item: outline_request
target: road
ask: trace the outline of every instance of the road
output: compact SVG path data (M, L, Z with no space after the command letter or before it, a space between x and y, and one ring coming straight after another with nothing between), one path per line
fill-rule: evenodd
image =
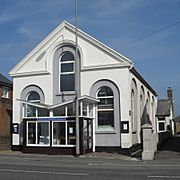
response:
M28 154L30 155L16 154L0 154L0 180L64 180L126 180L165 180L163 179L173 180L180 179L180 159L147 161L144 161L133 159L124 160L124 159L117 157L112 158L102 157L98 158L88 157L83 157L77 158L70 156L60 156L40 155L36 155Z

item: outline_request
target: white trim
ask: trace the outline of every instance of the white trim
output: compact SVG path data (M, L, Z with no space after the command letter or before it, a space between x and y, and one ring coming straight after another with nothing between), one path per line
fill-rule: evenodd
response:
M50 122L48 121L27 121L26 128L26 146L35 146L40 147L38 146L46 147L50 147ZM49 143L47 144L37 144L38 142L38 123L48 123L49 134L48 132L49 136ZM29 125L27 125L31 123L34 123L36 126L36 138L35 136L36 139L35 144L29 144L28 141L28 134L29 130L28 129Z
M64 121L52 121L52 139L51 137L52 142L52 146L50 147L75 147L75 145L72 145L68 144L68 129L66 128L68 128L67 124L69 123L67 122L74 122L75 124L75 120L68 120ZM65 125L65 144L60 145L54 144L54 140L53 142L54 138L54 132L53 134L54 123L64 123Z

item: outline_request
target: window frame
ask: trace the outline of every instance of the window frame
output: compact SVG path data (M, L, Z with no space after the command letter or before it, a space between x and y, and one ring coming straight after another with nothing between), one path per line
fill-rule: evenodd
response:
M51 135L50 126L50 121L27 121L26 124L26 146L42 146L49 147L50 145L50 133ZM38 123L48 123L49 137L49 143L47 144L38 144ZM28 136L29 138L28 134L29 130L28 128L28 124L30 124L31 123L35 123L36 127L36 135L35 140L36 138L35 142L37 143L33 144L29 144L28 141Z
M50 146L55 147L75 147L75 145L68 144L68 122L74 122L75 124L75 120L68 120L64 121L52 121L52 126L51 133L52 131L51 137L52 145ZM54 138L54 132L53 134L54 123L65 123L65 144L60 145L58 144L54 144L54 140L53 142Z
M2 96L0 97L8 99L9 97L9 88L5 87L2 87Z
M26 101L33 103L40 103L41 101L41 99L39 93L35 91L31 91L27 94L26 99ZM35 116L28 116L28 112L27 109L28 111L28 106L32 106L32 105L30 105L26 104L25 107L25 114L24 112L25 116L25 117L29 118L33 118L38 117L38 107L33 106L35 108ZM39 100L28 100L29 97L32 92L34 92L38 94L39 98Z
M96 97L98 100L103 99L111 99L113 100L112 102L113 108L105 109L100 109L98 108L99 104L97 106L97 117L96 115L97 119L97 124L96 122L97 127L97 131L100 132L107 132L105 131L109 132L110 130L110 132L115 130L115 125L114 116L115 118L114 111L115 113L114 109L114 93L112 89L108 86L104 85L105 86L102 86L98 89L96 93ZM113 120L113 126L107 125L99 125L98 113L101 112L109 112L109 111L113 113L113 117L112 122ZM106 87L110 89L113 95L109 96L98 96L99 91L104 87ZM102 127L104 126L110 126L108 127Z
M59 58L59 90L60 94L62 92L74 92L75 90L75 58L74 54L70 51L67 50L67 51L62 52L62 53ZM61 79L63 76L64 75L74 75L74 85L73 90L62 90L61 85ZM63 64L73 64L73 71L66 72L62 72L62 69L61 68ZM62 58L65 53L67 53L67 52L72 54L74 58L74 60L64 61L62 61Z
M157 120L158 126L158 132L165 132L166 130L166 119L164 118L158 118L158 122ZM159 122L160 123L164 123L164 130L160 130Z

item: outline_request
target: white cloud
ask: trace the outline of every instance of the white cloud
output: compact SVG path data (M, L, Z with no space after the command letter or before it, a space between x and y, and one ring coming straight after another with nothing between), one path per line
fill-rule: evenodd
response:
M143 6L147 4L147 1L141 0L109 0L97 0L99 1L94 1L90 6L90 7L98 12L98 16L101 17L110 16L117 15L115 14L121 15L125 12L130 11Z
M50 14L51 14L58 11L60 12L63 7L63 6L66 1L67 0L50 0L52 1L46 0L40 0L36 1L30 0L19 0L18 2L16 1L12 1L10 2L8 7L2 7L1 6L2 10L0 14L0 24L6 23L11 21L19 19L23 19L24 17L28 18L32 19L30 18L36 17L37 20L39 16L37 15L41 14L45 14L47 18L49 13ZM60 8L57 8L58 7ZM38 16L35 16L36 15Z

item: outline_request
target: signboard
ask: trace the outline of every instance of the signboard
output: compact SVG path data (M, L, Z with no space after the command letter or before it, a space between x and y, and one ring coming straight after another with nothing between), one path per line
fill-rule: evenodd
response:
M36 121L64 121L68 119L64 118L62 118L56 117L58 118L54 117L44 117L46 118L41 117L36 119L38 120Z

